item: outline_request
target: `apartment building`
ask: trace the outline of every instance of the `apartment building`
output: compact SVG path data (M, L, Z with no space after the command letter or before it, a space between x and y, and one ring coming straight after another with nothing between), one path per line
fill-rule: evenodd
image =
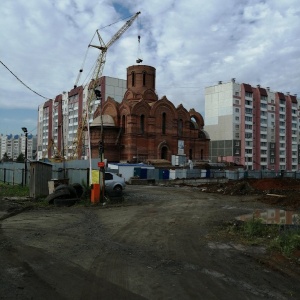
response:
M262 170L266 169L279 171L280 170L295 171L299 169L300 155L300 129L299 108L297 95L286 94L279 92L271 91L269 87L263 88L259 86L254 87L244 83L240 84L233 79L229 82L224 83L220 81L217 85L205 87L205 127L211 138L210 147L210 159L214 162L231 162L243 165L246 169L253 170Z
M13 136L12 134L6 135L2 135L2 133L0 137L1 143L1 148L0 155L1 159L2 159L5 153L11 158L12 156L12 140Z
M66 158L71 158L74 154L74 142L77 138L78 132L78 127L82 121L82 117L87 105L88 93L91 83L88 85L75 87L68 92L64 92L56 97L45 102L38 107L38 125L37 129L38 141L38 152L37 154L38 160L45 158L51 158L54 156L59 155ZM93 115L101 100L104 101L109 97L113 98L116 102L121 102L127 89L126 80L106 76L102 76L99 80L99 84L101 92L101 99L94 99L88 109L90 123L93 119ZM88 154L88 148L86 142L77 149L76 157L81 158L87 158Z
M8 157L14 161L18 158L18 157L22 152L25 156L26 139L25 135L21 134L22 135L14 135L11 134L7 135L1 135L0 138L0 143L1 147L0 150L0 154L1 160L6 152ZM27 141L27 158L29 161L34 160L36 159L37 139L37 137L30 134L28 134Z

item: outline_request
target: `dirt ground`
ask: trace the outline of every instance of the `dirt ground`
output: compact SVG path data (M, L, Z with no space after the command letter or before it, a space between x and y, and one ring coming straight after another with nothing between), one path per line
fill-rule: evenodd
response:
M285 259L280 256L271 256L263 246L247 246L220 233L220 228L241 214L251 213L255 209L264 209L272 207L293 207L298 210L296 196L292 203L288 203L289 195L296 194L299 189L298 182L287 181L285 189L281 189L288 197L281 199L280 203L273 204L266 194L281 192L279 181L271 182L260 188L263 182L249 180L244 182L232 182L210 186L191 187L187 186L127 186L124 196L125 200L122 204L90 206L78 205L70 207L39 206L31 205L29 199L0 199L0 299L267 299L300 299L300 276L299 263Z

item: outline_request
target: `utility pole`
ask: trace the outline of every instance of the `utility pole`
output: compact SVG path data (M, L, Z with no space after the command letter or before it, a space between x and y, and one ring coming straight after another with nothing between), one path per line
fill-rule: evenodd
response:
M104 148L103 129L103 119L102 102L102 98L101 89L102 88L98 87L94 89L94 92L96 96L97 100L100 100L100 113L101 127L100 131L99 150L99 157L101 165L100 167L99 174L100 194L100 202L104 202L105 190L105 176L104 157Z
M25 134L25 161L24 159L25 163L25 179L24 181L26 187L27 184L27 153L28 137L28 131L26 127L22 127L22 129Z

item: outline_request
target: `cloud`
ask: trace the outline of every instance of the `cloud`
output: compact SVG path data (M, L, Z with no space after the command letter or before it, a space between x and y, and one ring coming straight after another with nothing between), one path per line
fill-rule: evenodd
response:
M93 43L99 44L95 32L97 28L106 44L125 22L124 17L142 11L137 20L108 51L103 75L126 79L126 67L134 64L138 56L142 56L143 63L157 68L157 91L160 97L166 95L176 106L181 103L188 109L192 107L204 114L204 87L215 84L220 80L227 81L234 77L240 83L245 82L254 85L270 86L274 90L300 94L299 85L300 79L299 71L296 66L300 65L300 40L299 36L300 20L300 10L297 0L280 1L243 0L181 1L167 0L135 1L89 0L40 1L2 0L1 5L2 16L0 20L1 34L1 59L15 74L34 90L47 97L52 98L64 91L70 90L74 84L80 68L85 60L80 84L86 81L99 52L96 48L87 48L93 37ZM38 105L45 101L27 89L0 65L0 107L13 108L30 108L36 113ZM141 36L139 53L137 36Z

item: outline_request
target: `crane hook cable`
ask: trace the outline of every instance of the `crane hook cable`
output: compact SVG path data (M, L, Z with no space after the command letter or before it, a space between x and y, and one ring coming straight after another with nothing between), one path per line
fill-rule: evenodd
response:
M51 99L49 98L48 98L40 94L32 89L27 85L19 78L0 60L0 62L14 77L22 84L31 91L41 97L47 100L47 99Z

